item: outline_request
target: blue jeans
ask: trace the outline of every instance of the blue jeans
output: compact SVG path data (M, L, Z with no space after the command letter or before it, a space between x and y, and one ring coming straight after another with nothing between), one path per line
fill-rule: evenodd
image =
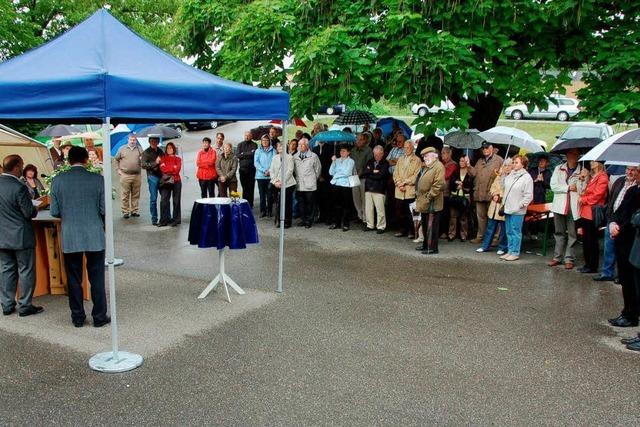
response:
M153 175L148 175L147 178L148 185L150 196L150 211L152 223L157 223L158 219L157 201L158 197L159 189L159 185L160 177Z
M506 235L504 222L489 218L488 221L487 228L483 238L482 248L485 252L490 250L492 240L498 226L500 226L499 238L498 249L506 252L508 248L508 244Z
M614 240L611 238L608 225L606 225L604 233L604 250L602 267L601 271L601 275L605 277L615 277L615 267L616 257L615 253Z
M522 237L522 229L524 221L524 215L510 214L505 214L505 225L507 237L508 245L508 253L512 255L519 256L520 252Z

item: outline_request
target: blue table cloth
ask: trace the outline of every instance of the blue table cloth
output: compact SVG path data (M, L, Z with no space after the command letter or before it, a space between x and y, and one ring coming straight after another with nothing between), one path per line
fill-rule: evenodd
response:
M254 244L259 242L257 227L251 208L246 200L221 204L194 202L190 223L188 240L190 244L196 245L200 248L208 248L215 247L219 250L229 247L231 249L245 249L247 244Z

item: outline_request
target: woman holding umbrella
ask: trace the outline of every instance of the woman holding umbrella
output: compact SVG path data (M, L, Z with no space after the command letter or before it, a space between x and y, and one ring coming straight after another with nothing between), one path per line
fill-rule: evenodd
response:
M599 162L592 161L590 164L591 169L590 178L585 168L579 178L582 182L588 180L585 189L579 199L579 203L580 221L583 232L583 253L585 261L585 265L577 271L583 273L596 273L599 265L598 227L605 225L598 216L598 211L604 212L604 208L606 204L608 191L608 177L604 169L604 165Z

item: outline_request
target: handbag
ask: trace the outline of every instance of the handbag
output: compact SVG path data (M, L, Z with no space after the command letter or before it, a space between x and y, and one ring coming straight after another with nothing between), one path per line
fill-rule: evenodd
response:
M450 206L460 210L465 210L469 207L470 201L468 197L464 196L456 195L452 195L449 200Z
M596 206L592 206L592 218L596 229L605 226L607 222L606 213L606 206L594 205Z
M173 186L175 182L174 175L164 174L161 177L159 185L161 187L166 187Z
M358 175L352 175L348 177L349 183L349 187L353 188L355 187L359 187L361 183L360 184L360 179Z

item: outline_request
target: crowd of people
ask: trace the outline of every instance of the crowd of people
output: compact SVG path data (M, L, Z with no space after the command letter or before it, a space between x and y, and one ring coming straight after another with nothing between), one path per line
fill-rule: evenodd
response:
M432 137L411 142L397 126L385 139L380 128L357 133L355 145L319 142L312 149L309 140L324 127L315 124L311 135L300 131L288 142L279 140L275 126L256 143L248 131L235 150L222 133L216 133L215 144L206 136L196 156L195 167L202 197L227 197L238 190L238 180L244 197L252 207L257 182L260 218L274 218L278 226L280 191L286 191L283 225L290 228L297 217L299 225L307 228L324 223L329 229L347 231L356 223L365 232L375 231L380 235L392 229L395 237L407 237L419 245L415 248L425 255L439 254L439 241L467 240L477 245L477 253L495 252L501 259L512 262L521 258L523 235L535 240L539 228L536 221L527 221L529 205L551 201L555 241L554 255L548 265L572 270L576 265L577 236L581 236L584 265L577 269L580 273L592 274L595 281L619 281L623 289L624 307L620 315L608 321L618 327L637 326L640 313L640 249L634 227L640 227L639 175L637 166L627 166L625 175L611 180L602 163L592 162L587 166L579 162L580 150L568 150L565 161L551 170L547 154L537 155L534 167L529 167L530 158L519 154L504 159L490 142L483 142L477 161ZM120 179L121 210L124 219L140 216L139 197L144 169L150 196L151 223L160 227L181 224L182 160L174 143L170 142L160 149L160 137L149 136L149 148L143 151L132 133L113 159ZM34 165L19 165L9 159L6 167L20 173L6 172L21 182L20 198L37 199L45 191ZM101 165L102 153L91 144L80 156L70 145L55 139L51 152L55 162L74 161L76 165ZM15 288L4 286L3 311L12 311L11 294ZM68 252L100 252L100 248L72 247ZM633 349L640 350L640 337L624 341ZM21 214L27 221L36 211L24 208ZM84 315L77 308L72 317L75 325ZM53 202L61 190L59 185L52 185ZM22 303L27 314L30 306L27 292ZM604 229L604 243L601 257L599 234ZM15 265L17 257L14 253L11 263L5 255L5 263ZM69 265L69 273L73 278L75 265ZM56 215L64 215L54 203ZM4 281L16 282L10 274ZM283 158L286 172L282 181ZM99 313L98 324L105 318ZM160 198L160 211L158 216L158 194Z

